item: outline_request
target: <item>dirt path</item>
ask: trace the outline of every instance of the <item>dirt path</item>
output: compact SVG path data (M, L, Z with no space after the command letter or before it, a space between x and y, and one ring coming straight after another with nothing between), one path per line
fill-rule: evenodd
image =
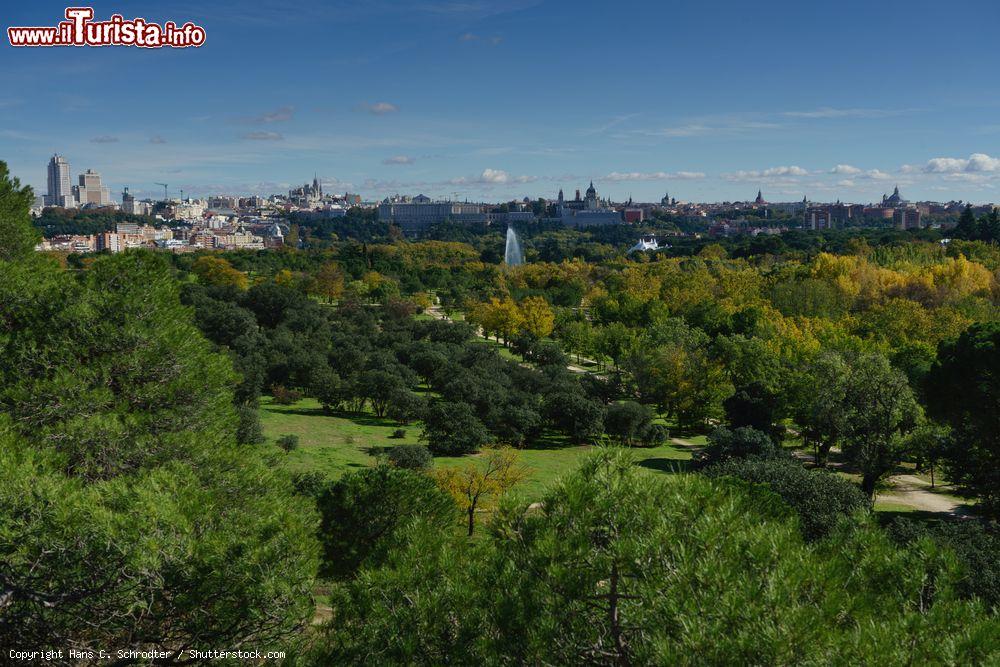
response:
M950 514L955 515L968 513L970 505L962 499L942 494L930 489L930 483L914 475L904 474L889 478L891 489L878 495L877 500L905 505L921 511Z

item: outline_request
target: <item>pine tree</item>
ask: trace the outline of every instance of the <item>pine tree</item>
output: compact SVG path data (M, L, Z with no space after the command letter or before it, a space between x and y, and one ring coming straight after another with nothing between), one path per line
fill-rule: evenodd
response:
M311 587L318 563L315 514L293 492L290 479L267 462L259 448L237 445L232 363L199 334L179 299L177 285L164 259L149 252L127 252L99 259L78 277L33 252L35 234L29 215L30 189L20 187L0 162L0 646L66 646L95 650L111 646L153 648L172 654L164 662L179 660L183 646L280 646L307 624L313 613Z
M954 230L953 237L965 240L975 240L978 235L979 229L971 204L967 204L961 215L957 225Z
M985 242L1000 243L1000 210L994 207L989 214L980 219L979 224L979 239Z
M35 196L30 186L22 187L18 179L10 177L6 162L0 161L0 261L24 258L31 255L40 235L32 225L29 211Z

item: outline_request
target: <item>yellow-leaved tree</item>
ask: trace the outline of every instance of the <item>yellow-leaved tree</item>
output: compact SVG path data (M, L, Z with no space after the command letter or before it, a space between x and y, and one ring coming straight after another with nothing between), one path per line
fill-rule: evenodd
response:
M537 339L541 339L550 335L554 329L555 316L547 301L543 297L537 296L524 298L520 305L521 325L522 331Z
M463 467L438 468L431 473L438 486L450 494L467 517L468 536L474 535L475 512L494 506L498 499L506 493L526 476L528 470L519 463L519 454L509 447L484 449L485 463L472 463Z

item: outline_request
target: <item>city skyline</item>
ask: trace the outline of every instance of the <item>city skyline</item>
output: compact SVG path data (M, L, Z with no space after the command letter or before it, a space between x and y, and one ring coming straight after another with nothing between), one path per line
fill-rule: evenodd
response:
M664 192L689 201L747 200L760 188L771 202L800 200L873 202L898 184L912 200L994 202L1000 177L1000 125L995 122L1000 96L985 85L996 50L988 29L1000 11L985 1L945 7L929 2L804 7L783 1L752 6L726 2L707 7L649 7L639 3L511 2L312 3L293 10L269 1L241 11L239 3L93 5L99 19L117 12L163 20L196 21L208 31L204 47L180 51L103 48L15 50L6 44L5 95L0 96L0 150L16 175L46 194L46 162L54 152L67 156L80 174L89 167L101 173L115 200L126 185L136 197L158 197L160 182L191 195L280 193L318 176L326 190L358 192L368 200L400 193L492 201L573 191L590 181L614 200L658 201ZM47 25L59 20L65 5L43 2L10 10L9 25Z

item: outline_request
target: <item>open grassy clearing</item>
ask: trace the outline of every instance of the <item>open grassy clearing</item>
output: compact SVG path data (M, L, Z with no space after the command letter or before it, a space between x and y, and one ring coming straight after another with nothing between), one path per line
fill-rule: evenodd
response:
M372 414L325 413L316 399L305 398L291 405L274 404L270 397L263 397L260 408L265 437L273 444L281 435L292 434L299 436L299 448L283 456L287 468L294 472L319 472L334 480L347 471L372 466L387 449L402 444L419 444L420 423L401 426L386 418L379 418ZM520 450L521 462L528 470L525 480L516 488L530 502L540 498L551 483L576 468L592 446L572 445L564 436L546 433L528 448ZM632 448L638 466L653 473L686 471L693 453L708 443L703 434L682 434L657 448ZM911 496L913 489L898 489L891 480L882 486L875 507L876 511L889 515L905 514L922 515L931 506L923 499ZM435 457L434 466L452 466L475 465L484 460L481 455ZM948 487L922 490L944 499L953 500L955 505L965 505L968 501L948 494ZM831 455L839 474L857 482L858 476L838 462L839 451ZM400 428L405 432L402 437L393 437ZM905 467L896 472L913 474ZM674 434L676 425L668 424Z
M326 414L315 399L305 398L291 405L277 405L267 397L262 399L261 415L265 436L273 444L281 435L292 434L299 436L299 448L284 456L289 470L298 472L318 471L331 478L337 478L346 471L374 465L381 450L400 444L419 444L420 425L416 424L401 427L389 419L381 419L369 414ZM573 470L592 447L569 445L564 438L554 436L545 436L531 448L521 450L521 462L528 470L528 475L517 489L528 499L533 500L541 496L546 486L562 475ZM633 450L639 466L653 472L666 472L685 469L692 454L690 447L672 444L667 444L654 448L637 448ZM483 459L477 455L461 457L435 457L435 466L456 466L474 464ZM696 446L704 445L704 436L699 436L684 441ZM404 438L392 438L393 432L400 428L407 432Z

